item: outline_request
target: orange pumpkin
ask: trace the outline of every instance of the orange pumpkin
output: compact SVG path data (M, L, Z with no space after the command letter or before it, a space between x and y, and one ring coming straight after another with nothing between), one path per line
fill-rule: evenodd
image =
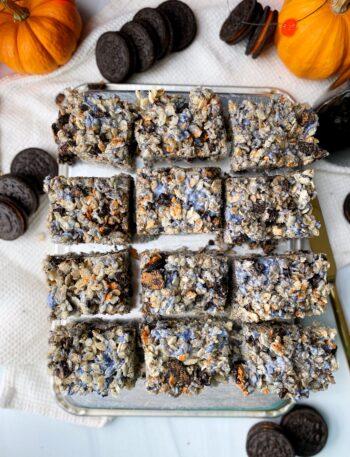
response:
M350 0L286 0L279 15L279 26L277 30L275 40L279 56L287 67L297 76L312 79L324 79L344 71L350 64ZM289 37L283 33L282 24L289 19L297 19L296 32Z
M63 65L70 59L76 48L82 29L82 22L74 0L0 0L0 61L18 73L41 74L48 73Z

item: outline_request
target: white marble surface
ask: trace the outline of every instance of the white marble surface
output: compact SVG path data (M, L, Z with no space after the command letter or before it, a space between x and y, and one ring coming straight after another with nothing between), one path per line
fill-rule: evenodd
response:
M253 419L193 418L118 418L102 429L96 430L70 425L27 413L5 410L0 410L0 457L75 457L79 455L86 457L96 457L114 455L121 457L186 457L209 457L245 456L245 440L248 429L257 421ZM350 440L348 430L350 419L350 408L349 371L341 346L338 357L341 367L336 376L337 385L331 387L328 391L311 397L308 403L318 408L324 415L329 425L329 442L319 457L345 457L349 455ZM350 309L350 268L339 271L339 292L347 308ZM106 4L109 0L77 0L85 19ZM333 313L329 310L326 319L330 325L334 325ZM0 74L9 71L0 65Z

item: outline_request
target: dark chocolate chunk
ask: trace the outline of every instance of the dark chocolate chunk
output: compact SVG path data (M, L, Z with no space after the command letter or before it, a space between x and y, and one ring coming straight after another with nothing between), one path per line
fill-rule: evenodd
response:
M133 43L135 47L136 51L136 65L135 72L141 72L145 71L151 67L154 63L156 58L156 53L155 46L150 33L148 29L142 24L133 21L129 21L121 27L121 32L128 36Z
M143 24L148 24L148 26L152 28L157 38L157 59L160 59L166 55L170 50L170 36L169 23L163 13L159 10L152 8L147 7L142 9L134 16L133 21L142 23Z
M175 52L183 50L191 44L195 37L197 32L197 26L194 14L191 8L186 4L178 0L169 0L160 4L157 9L161 11L170 21L173 32L173 39L172 52Z
M346 197L344 201L343 206L344 215L347 221L350 223L350 192Z
M15 202L19 206L23 209L28 216L34 213L37 209L39 204L39 200L38 195L34 189L30 185L26 180L16 175L11 174L8 174L0 176L0 197L4 196L9 198Z
M326 423L318 411L313 408L308 406L301 405L296 407L282 418L281 425L286 435L292 444L298 456L303 457L313 456L319 453L323 449L326 444L328 436L328 428Z
M134 55L130 44L124 35L118 32L107 32L102 34L97 42L95 52L97 65L103 77L112 82L116 83L125 81L134 71Z
M220 31L220 39L224 41L229 44L235 44L239 42L249 35L253 26L250 24L253 23L259 9L259 5L256 0L243 0L233 9L223 24Z
M288 439L284 434L282 428L276 424L271 422L260 422L251 428L248 433L246 444L246 450L249 457L261 457L265 456L272 457L294 457L295 453L292 445Z
M0 197L0 239L6 240L8 241L17 239L20 236L26 231L27 225L27 220L26 216L24 212L15 202L10 199L6 197Z
M40 193L44 193L43 188L43 182L46 176L55 177L58 173L58 165L56 160L50 154L43 150L38 148L29 148L19 152L12 161L11 166L11 173L22 177L35 186L36 190Z

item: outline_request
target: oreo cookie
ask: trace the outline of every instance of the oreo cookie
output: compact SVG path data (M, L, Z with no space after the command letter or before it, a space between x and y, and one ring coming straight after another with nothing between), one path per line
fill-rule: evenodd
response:
M157 9L167 17L171 24L173 35L173 42L171 50L173 52L181 51L190 45L196 36L197 30L197 26L195 16L191 8L186 4L178 0L167 0L159 5Z
M16 239L26 232L27 225L27 218L23 210L14 202L10 199L6 197L0 197L0 239L10 241Z
M29 183L22 178L18 176L10 174L0 176L0 196L10 198L14 203L22 208L28 216L34 213L37 209L39 204L39 200L38 196L36 192L29 184Z
M233 9L223 24L220 31L220 39L231 45L236 44L245 38L250 34L253 27L252 23L254 23L261 6L256 0L243 0Z
M303 457L308 457L316 455L323 449L326 444L328 436L328 428L326 422L317 410L307 406L301 405L296 407L282 418L281 425L283 428L284 432L292 444L297 455Z
M283 432L281 427L271 422L260 422L251 428L248 433L246 444L246 451L249 457L259 457L263 456L274 457L295 457L295 453L292 445Z
M344 215L347 221L350 223L350 194L348 194L345 199L343 205L343 209Z
M248 42L246 49L246 55L251 54L254 59L257 58L266 47L273 42L273 39L277 25L278 17L278 11L272 11L270 7L266 6L264 10L261 18L260 23L252 34Z
M132 21L139 22L142 24L147 24L153 31L156 36L157 48L157 55L156 57L158 60L162 58L167 54L168 54L172 45L172 31L170 23L166 16L160 11L154 8L146 7L137 12Z
M133 21L129 21L121 27L121 32L127 36L132 42L136 50L136 65L135 72L141 72L145 71L151 67L154 63L156 59L156 48L152 34L147 26L138 22Z
M55 177L58 173L58 166L57 162L50 154L43 150L38 148L29 148L19 152L12 161L11 166L11 173L26 179L29 183L35 186L36 190L40 193L44 193L43 188L43 182L46 176Z
M153 43L154 48L155 52L155 59L156 61L160 52L160 42L159 42L157 34L153 27L149 25L149 23L140 19L136 21L135 21L144 26L144 27L147 31Z
M100 36L97 42L95 52L97 65L103 77L107 79L108 81L116 83L125 81L134 72L135 62L135 54L133 51L132 45L126 37L121 32L106 32Z

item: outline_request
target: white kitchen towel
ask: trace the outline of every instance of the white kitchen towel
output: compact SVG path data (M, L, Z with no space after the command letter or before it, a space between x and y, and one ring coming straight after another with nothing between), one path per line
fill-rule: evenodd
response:
M6 370L0 393L0 407L24 409L81 424L100 426L105 423L105 419L73 417L61 411L55 403L50 390L50 380L45 374L48 328L45 281L41 266L44 255L55 252L55 247L49 240L45 230L46 199L42 196L40 209L31 219L27 233L15 242L0 242L0 363ZM331 81L320 82L301 80L293 76L282 64L273 47L264 55L255 60L244 55L244 44L229 46L219 40L219 30L231 7L237 4L237 0L189 0L198 21L198 34L192 45L182 52L173 54L158 63L147 72L133 76L130 82L157 84L240 85L269 86L278 87L287 91L297 99L314 103L325 91ZM55 97L63 88L102 79L96 66L94 52L96 41L103 31L118 30L140 7L157 5L161 0L120 0L111 2L94 20L89 27L89 33L72 59L66 66L47 76L7 77L0 81L0 144L2 173L9 172L11 160L17 152L26 147L38 146L55 154L56 149L51 133L50 127L56 116ZM326 175L320 182L322 187L321 201L328 198L329 180ZM283 2L270 0L266 2L278 9ZM333 223L340 216L333 206L335 214L330 213ZM344 175L337 175L336 182L338 188ZM324 209L326 220L328 207L326 203ZM343 252L347 244L338 248Z

